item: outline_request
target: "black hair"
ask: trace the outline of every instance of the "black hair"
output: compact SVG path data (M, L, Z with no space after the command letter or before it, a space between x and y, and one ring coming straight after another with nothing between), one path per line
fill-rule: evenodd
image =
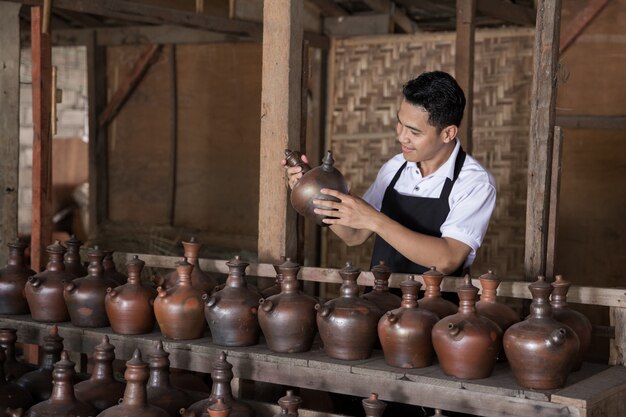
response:
M452 125L460 126L466 102L465 96L463 91L456 81L450 74L441 71L423 72L416 78L405 83L403 87L403 94L406 101L416 106L424 108L429 114L428 122L440 131L446 127Z

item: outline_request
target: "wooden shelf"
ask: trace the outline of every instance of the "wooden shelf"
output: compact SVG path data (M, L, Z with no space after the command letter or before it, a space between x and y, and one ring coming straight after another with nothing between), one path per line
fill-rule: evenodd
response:
M589 416L601 410L608 416L617 416L626 406L626 367L586 363L580 371L571 374L565 387L557 390L539 391L524 389L516 383L507 364L498 364L492 376L482 380L461 380L445 376L438 365L420 369L400 369L386 365L381 351L376 351L370 359L359 361L342 361L326 357L318 342L310 352L295 354L278 354L270 351L264 343L250 347L226 348L212 344L210 336L190 341L172 341L164 339L158 330L146 335L126 336L113 333L110 328L92 329L77 328L69 323L59 323L58 327L66 350L91 354L103 335L108 335L114 347L117 359L129 359L137 347L146 355L154 349L157 340L163 339L165 349L170 353L170 360L173 367L208 373L221 352L226 351L236 377L246 379L365 397L371 392L379 392L380 399L484 416ZM18 342L41 345L50 325L33 321L29 316L0 316L0 326L18 328ZM615 409L614 414L604 411Z

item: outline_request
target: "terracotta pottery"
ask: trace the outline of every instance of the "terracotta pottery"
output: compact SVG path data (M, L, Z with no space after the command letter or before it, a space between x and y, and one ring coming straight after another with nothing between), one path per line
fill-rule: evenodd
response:
M334 166L334 160L330 151L328 151L320 166L312 169L300 159L300 154L287 149L285 151L285 158L289 166L302 166L303 176L300 178L291 191L291 204L298 213L308 218L312 219L320 226L329 226L321 221L327 216L315 214L314 210L317 206L312 203L314 199L333 201L340 201L332 196L321 194L320 190L323 188L333 189L346 194L349 192L347 183L344 177Z
M127 281L127 276L117 270L115 263L113 259L113 250L107 249L109 250L103 250L104 254L104 258L102 263L104 270L103 274L104 278L111 279L117 282L117 285L124 285Z
M131 359L126 362L126 369L124 376L127 383L123 398L120 404L107 409L100 413L97 417L169 417L170 415L165 411L152 405L148 404L147 399L146 383L149 376L148 365L142 361L140 350L136 349Z
M374 286L372 290L361 297L377 305L381 312L381 316L387 312L399 308L401 303L401 298L396 295L389 292L388 281L392 272L390 268L386 265L384 261L380 261L378 265L372 267L371 271L374 276Z
M282 277L282 290L280 294L261 299L258 319L268 346L273 352L288 353L310 351L316 331L316 313L315 306L318 302L314 298L305 294L300 291L297 276L300 266L287 257L285 262L279 266L279 273Z
M147 399L149 404L159 407L166 411L171 415L177 415L180 409L189 406L192 402L191 397L185 392L170 385L169 370L170 366L169 353L164 350L162 341L158 341L156 349L149 356L149 365L150 373L147 385Z
M48 246L47 251L49 257L49 261L45 270L29 278L26 284L24 292L30 308L32 318L36 321L52 323L59 322L64 322L70 320L69 313L63 296L63 292L65 285L73 280L74 276L66 272L63 257L66 249L57 242Z
M222 346L250 346L258 343L260 328L258 320L258 311L259 301L261 297L259 293L250 289L245 282L245 270L249 264L241 260L239 256L235 257L226 263L229 269L229 274L224 288L218 291L211 296L202 296L206 300L205 311L206 320L210 328L213 343Z
M6 359L4 363L4 373L7 380L11 381L17 379L26 373L27 373L38 368L36 366L23 362L17 361L15 350L15 344L17 340L17 329L7 328L0 328L0 346L5 349L5 353Z
M425 286L425 290L424 297L418 301L419 307L433 312L441 319L447 316L454 314L458 311L458 307L450 301L446 300L441 297L441 283L444 277L444 276L441 272L437 271L435 267L431 267L429 271L427 271L422 275Z
M21 408L26 409L35 403L29 391L25 388L15 383L7 381L3 370L6 357L4 352L4 348L0 348L0 409L4 409L6 406L15 409Z
M71 321L74 326L92 328L105 327L109 327L109 321L105 309L105 297L108 288L116 286L117 282L111 279L107 279L103 277L103 269L102 262L104 255L103 251L96 246L88 251L89 266L87 276L75 279L66 285L64 291L64 297L69 313Z
M213 384L211 394L208 398L195 403L186 410L186 414L182 414L186 417L208 417L207 410L209 406L217 402L217 398L222 398L224 403L231 407L230 417L254 417L255 413L247 404L237 401L233 397L230 384L233 378L232 365L225 360L227 356L226 352L221 352L219 358L213 365L211 373Z
M17 380L17 384L28 390L36 403L47 400L50 396L52 392L54 364L59 361L63 350L63 338L58 335L58 329L56 325L50 327L49 335L45 336L43 344L41 348L43 352L39 369L25 374Z
M116 380L114 377L113 362L115 358L114 351L115 347L109 343L108 335L104 335L100 344L95 347L93 356L94 364L92 373L90 379L76 384L74 388L76 397L79 400L89 403L99 412L118 404L124 393L125 387L124 383Z
M339 271L343 281L340 291L340 297L331 300L322 305L316 303L318 328L324 347L324 351L329 357L346 360L359 360L369 358L377 337L377 325L380 315L380 311L376 305L358 296L357 279L361 272L359 268L355 267L348 261L345 267Z
M68 353L64 351L61 356L61 360L54 364L53 379L54 381L52 393L49 399L38 404L29 409L26 415L28 417L92 417L96 415L97 411L91 404L79 400L75 397L74 390L73 380L75 373L74 369L75 363L69 360Z
M157 291L149 285L141 283L141 272L146 262L139 259L135 254L132 259L126 263L128 274L128 279L126 284L113 288L108 288L105 298L105 309L110 322L111 327L114 332L120 334L141 334L153 332L155 321L154 309L153 307Z
M204 322L202 292L192 287L191 284L190 275L193 265L185 261L176 262L176 266L179 277L176 285L166 290L161 287L157 288L158 295L154 303L154 308L156 319L158 323L162 334L167 338L176 340L189 339L196 339L203 336L205 323Z
M278 400L278 404L281 408L281 413L274 415L274 417L289 416L298 416L298 410L303 400L298 396L294 395L293 390L287 390L286 395L282 397Z
M70 274L75 278L85 277L88 273L87 269L82 263L80 255L80 248L83 242L76 238L75 235L71 235L70 239L63 241L66 245L67 250L64 256L65 271Z
M573 361L572 367L572 371L576 371L580 369L585 355L591 345L592 335L592 325L590 321L586 316L579 312L570 308L567 302L567 294L572 283L563 279L562 275L555 275L555 281L552 283L553 289L551 296L551 302L553 317L557 321L567 325L577 334L580 343L578 352Z
M279 294L282 290L282 282L283 278L279 268L281 264L283 264L286 260L286 256L281 256L279 262L273 265L276 272L276 276L275 281L273 285L262 290L261 294L263 298L268 298L273 295Z
M474 379L485 378L491 375L502 343L502 331L496 323L476 313L475 305L478 288L472 285L470 277L466 274L464 282L457 290L460 301L458 313L445 317L435 324L432 333L432 341L442 370L446 375L464 379Z
M512 325L506 332L504 336L504 348L513 374L520 385L530 389L555 389L564 385L580 346L577 334L568 326L555 320L552 316L552 308L548 299L553 289L551 285L546 282L544 277L539 276L537 281L529 285L533 300L530 307L530 315L522 322Z
M520 321L519 315L511 308L505 304L497 303L497 289L501 281L491 270L479 277L482 289L480 300L476 304L476 310L479 315L486 317L498 324L503 333L512 325ZM498 361L505 361L506 357L503 348L498 357Z
M414 280L412 275L408 279L400 284L403 293L402 302L400 308L388 312L378 321L378 333L383 349L385 360L389 365L404 368L419 368L432 365L434 355L431 336L433 327L438 320L437 316L430 311L418 308L417 296L422 283Z
M7 315L13 315L26 314L30 313L27 301L24 294L24 289L28 278L36 274L36 272L25 266L24 253L28 245L16 238L14 241L8 243L9 251L7 265L0 269L0 314Z
M362 399L363 408L365 412L365 417L382 417L387 405L386 403L378 399L378 393L371 393L368 399Z
M194 266L194 267L191 273L191 285L203 293L210 294L218 283L214 277L204 272L200 269L198 260L199 256L199 252L201 248L201 244L196 241L195 237L191 237L189 241L183 241L182 244L184 248L184 256L185 260ZM164 277L163 283L160 285L167 289L175 285L178 279L177 271L172 271Z
M230 406L224 403L223 398L218 397L215 403L208 407L208 413L210 417L229 417L232 410Z

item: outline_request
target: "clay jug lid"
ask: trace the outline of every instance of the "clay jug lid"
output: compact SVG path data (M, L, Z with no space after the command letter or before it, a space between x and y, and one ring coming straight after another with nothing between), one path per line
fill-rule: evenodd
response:
M162 340L158 340L156 348L152 353L149 354L149 366L152 368L164 368L169 367L170 362L168 358L170 354L164 350Z
M228 371L232 369L233 365L228 362L227 363L226 357L227 359L227 353L223 351L222 351L219 356L218 360L213 364L213 371L227 370Z
M77 238L76 237L76 236L72 234L69 239L64 241L65 244L69 246L78 246L82 245L83 242Z
M181 261L177 261L175 264L178 275L181 276L183 275L188 276L191 274L192 270L194 267L194 265L188 262L187 263L186 257L185 259Z
M288 409L292 408L301 404L302 400L299 396L294 395L294 394L293 390L287 390L286 395L282 397L278 400L278 404L283 408L288 408Z
M281 264L279 266L280 269L297 269L301 266L297 263L292 261L293 260L289 257L286 257L284 262Z
M351 274L359 273L361 272L360 268L357 267L353 265L351 261L347 261L345 265L342 269L339 270L340 273Z
M47 246L46 249L47 252L53 254L61 254L66 252L66 248L60 244L61 243L57 240L52 244Z
M473 285L469 274L466 274L463 281L461 285L457 287L457 292L460 300L475 301L476 297L478 293L479 289Z
M484 281L482 280L491 281L498 281L498 283L501 281L495 274L492 270L488 270L488 272L479 276L479 280Z
M286 261L286 257L283 255L281 255L279 259L276 263L273 264L274 269L277 274L279 273L279 269L282 264Z
M571 282L568 281L564 279L562 275L555 275L555 280L552 284L553 288L554 286L556 291L557 288L565 288L569 289L570 285L571 287Z
M362 405L368 415L368 411L381 411L385 409L387 405L386 403L378 399L378 393L371 393L368 399L362 399Z
M371 272L377 274L391 274L392 272L391 268L382 260L380 260L378 265L376 265L371 268Z
M548 298L553 289L552 285L545 281L545 277L540 275L535 282L528 285L528 287L534 299L535 298Z
M240 255L236 255L228 261L226 262L227 266L232 267L239 267L246 268L249 264L241 259Z
M115 348L111 343L110 345L109 339L107 335L103 335L102 339L100 344L99 344L94 347L94 358L98 360L111 360L115 359L114 352Z
M28 243L25 242L18 238L16 238L12 241L8 242L8 247L14 249L18 249L22 250L27 248L28 247Z
M69 355L67 351L63 351L61 354L61 359L54 364L53 379L54 381L63 380L68 380L72 378L74 373L74 369L75 363L69 359Z
M143 260L139 259L138 255L133 255L132 259L128 261L127 261L126 265L128 268L132 267L141 269L142 268L145 266L145 262Z
M330 150L328 150L325 156L322 161L323 164L322 167L323 170L328 172L334 170L334 165L335 161Z
M435 277L443 277L444 275L444 274L437 270L435 266L431 266L429 270L423 273L422 276Z
M407 280L403 281L400 283L400 287L403 292L406 290L406 291L417 292L421 288L422 284L420 281L416 281L414 275L409 275L411 276L408 276ZM416 290L412 291L414 288L418 288Z

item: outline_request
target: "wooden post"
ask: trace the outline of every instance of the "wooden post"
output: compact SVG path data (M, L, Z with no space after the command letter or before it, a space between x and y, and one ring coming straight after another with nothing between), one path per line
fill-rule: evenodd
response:
M456 41L455 64L455 78L465 93L466 99L466 106L463 119L459 131L458 136L461 140L464 150L471 153L472 149L473 105L474 56L475 30L476 0L456 0Z
M546 266L547 240L549 206L556 96L557 86L557 73L561 0L539 0L537 7L537 21L534 52L534 74L531 95L530 135L525 244L525 277L529 280L535 279L537 275L544 275Z
M545 276L550 280L554 279L555 269L556 244L558 228L558 214L560 185L563 136L563 132L560 126L555 126L552 166L551 168L552 172L550 195L549 218L547 234L548 234L547 243L546 266Z
M615 330L614 338L610 340L610 348L609 365L624 365L624 356L626 353L626 308L614 307L610 307L609 311L610 313L610 324Z
M259 224L258 254L259 260L270 261L276 260L281 255L296 257L296 213L289 203L284 169L280 164L285 148L299 149L301 118L301 90L303 29L302 24L303 2L287 0L266 0L264 4L262 86L261 123Z
M6 244L18 235L18 192L19 152L19 106L20 52L19 15L21 5L0 1L0 110L0 152L1 156L0 161L0 265L5 265L7 260Z
M36 271L40 271L45 265L43 254L46 246L51 243L52 233L51 209L52 204L51 135L51 73L52 69L51 60L51 40L50 31L43 33L42 26L44 18L42 7L32 7L31 12L32 80L33 130L34 130L32 176L32 209L31 268Z

